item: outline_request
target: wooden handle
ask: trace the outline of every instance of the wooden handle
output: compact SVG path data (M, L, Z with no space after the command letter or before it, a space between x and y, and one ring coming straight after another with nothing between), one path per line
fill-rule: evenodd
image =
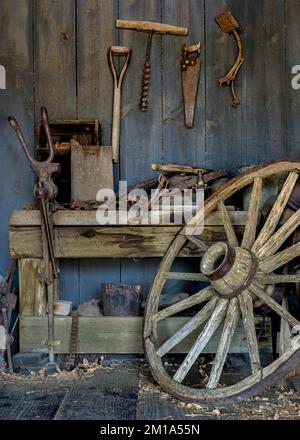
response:
M131 49L127 47L121 46L111 46L110 49L113 55L120 55L120 56L128 54L131 52Z
M112 135L112 141L113 161L115 164L118 160L119 152L120 124L121 102L121 89L122 83L130 58L131 53L131 49L127 47L117 46L112 46L109 48L108 55L109 65L113 75L114 81L114 91L113 112ZM113 55L122 56L126 56L125 61L119 77L117 79L117 74L114 66L113 59Z
M165 24L157 22L147 21L122 20L117 19L116 22L116 28L121 29L126 29L140 31L157 33L162 34L170 34L180 36L188 36L188 28Z

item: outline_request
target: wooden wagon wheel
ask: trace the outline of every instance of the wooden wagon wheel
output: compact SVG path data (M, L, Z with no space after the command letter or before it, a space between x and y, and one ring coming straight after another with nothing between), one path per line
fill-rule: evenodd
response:
M185 273L171 272L171 268L176 257L188 239L186 226L178 233L161 262L149 295L145 311L143 336L146 356L152 375L161 387L179 399L217 405L230 403L255 394L274 383L288 371L300 363L300 322L270 296L274 286L279 283L300 282L300 276L278 273L278 269L300 255L300 243L286 247L286 242L292 233L300 225L300 209L282 224L281 217L298 178L300 167L300 161L281 160L268 163L257 167L234 178L205 201L205 205L195 216L190 223L195 227L203 214L205 219L214 209L220 209L227 241L215 243L206 249L200 263L199 273ZM290 348L270 364L264 367L260 366L260 358L254 321L255 305L258 301L264 303L289 324L292 334ZM236 326L241 317L247 340L251 369L251 375L233 385L225 386L219 384L220 378ZM217 329L223 325L218 347L207 384L201 388L190 387L183 383L189 371ZM162 310L158 309L160 296L167 279L187 280L194 281L205 280L209 283L207 287L177 303ZM242 239L238 241L224 202L230 196L252 184L252 189L247 221ZM280 173L286 173L287 177L270 213L258 230L261 194L265 179ZM173 377L168 372L161 358L195 330L199 330L199 335ZM190 308L198 308L197 313L181 328L160 346L158 340L158 322Z

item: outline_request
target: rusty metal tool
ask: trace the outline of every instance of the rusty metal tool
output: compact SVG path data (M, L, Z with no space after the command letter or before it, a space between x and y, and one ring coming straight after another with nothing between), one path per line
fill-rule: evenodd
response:
M235 109L240 105L240 101L236 93L236 89L235 82L236 76L244 61L242 46L242 43L238 32L240 29L240 25L230 11L223 14L215 18L216 22L224 33L232 33L233 36L236 42L238 51L236 59L233 65L229 70L226 75L218 79L219 85L221 86L225 84L230 85L231 89L232 97L232 104Z
M75 362L77 349L78 333L78 318L79 314L77 309L71 312L72 323L71 326L71 335L70 348L70 352L67 363L66 364L66 368L70 371L74 369L75 367Z
M113 76L114 82L114 90L113 113L112 136L112 148L113 162L118 162L119 151L120 129L121 98L121 92L122 82L130 59L131 53L131 49L127 47L115 46L111 46L108 51L108 58L109 66L111 70ZM119 79L117 76L113 56L125 57L125 61L119 76Z
M199 59L201 47L201 42L198 42L197 44L187 47L183 44L182 50L181 69L183 97L184 104L185 126L188 128L192 128L194 124L195 109L197 97L198 87L200 75L201 60Z
M148 38L145 62L143 70L142 89L140 105L140 109L144 112L147 111L149 98L150 80L151 72L150 59L152 40L153 34L184 36L188 36L188 30L186 27L182 27L161 23L149 21L118 20L116 20L116 28L121 29L126 29L149 33L148 34Z
M41 268L41 276L47 287L48 311L48 337L49 371L53 370L55 366L54 357L54 346L56 342L54 339L54 315L53 311L54 295L54 280L58 278L58 271L54 254L53 241L52 217L49 207L49 202L57 196L57 188L52 179L53 174L60 171L60 164L53 163L54 151L52 140L50 133L48 114L46 108L41 107L41 117L44 127L49 149L49 156L45 161L41 162L34 159L31 155L28 147L17 120L12 115L8 119L10 124L15 131L19 141L32 170L37 175L37 182L34 188L34 194L38 201L40 209L42 222L42 237L43 259L43 264Z

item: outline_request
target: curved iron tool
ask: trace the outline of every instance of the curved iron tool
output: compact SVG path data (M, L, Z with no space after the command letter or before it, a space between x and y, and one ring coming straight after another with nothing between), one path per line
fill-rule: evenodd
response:
M227 74L218 79L219 86L225 85L223 84L231 86L232 100L232 104L235 109L240 105L240 101L236 93L236 89L235 80L238 72L242 65L244 61L242 46L242 43L238 31L241 27L235 18L229 11L215 18L215 20L221 29L225 33L232 33L233 36L236 42L238 51L236 59L233 65L229 70Z
M60 171L60 164L52 163L54 156L54 150L49 127L48 111L43 106L41 109L41 117L44 126L49 149L49 157L44 161L40 162L34 159L34 158L30 153L28 146L18 122L14 116L9 116L8 120L11 126L14 130L19 140L21 146L30 164L32 171L36 174L38 181L34 188L34 194L39 201L41 214L46 234L52 268L54 278L58 278L57 268L54 255L52 235L49 222L49 201L55 198L57 194L57 188L52 179L53 174Z

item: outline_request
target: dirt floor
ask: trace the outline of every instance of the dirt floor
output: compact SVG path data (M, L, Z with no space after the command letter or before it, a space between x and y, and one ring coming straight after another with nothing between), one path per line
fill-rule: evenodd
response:
M0 420L74 420L78 419L95 420L160 420L247 419L281 420L286 419L300 419L300 394L294 390L281 387L269 389L264 394L233 406L213 408L207 408L199 405L182 403L165 393L154 383L144 362L138 362L120 361L100 364L86 361L84 367L77 369L72 372L64 372L58 373L53 376L45 376L43 370L38 374L33 374L29 376L0 374Z

